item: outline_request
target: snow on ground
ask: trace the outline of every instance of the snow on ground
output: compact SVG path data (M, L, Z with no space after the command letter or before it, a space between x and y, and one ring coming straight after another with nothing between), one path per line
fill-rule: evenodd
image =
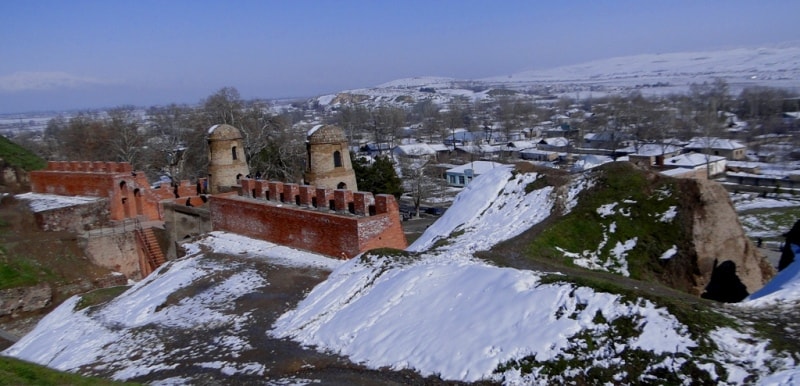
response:
M78 205L96 202L102 200L102 198L95 197L75 196L64 196L47 194L29 193L25 193L14 196L17 199L27 201L31 211L36 213L54 209L58 209Z
M571 252L559 247L555 247L566 256L572 258L574 264L592 270L600 270L617 273L626 277L630 276L627 259L627 252L635 248L638 239L635 237L624 242L617 242L608 252L608 256L605 260L601 257L603 254L609 239L609 234L615 232L615 222L608 226L600 224L603 229L603 239L595 250L585 250L581 252ZM601 206L597 211L604 217L614 213L613 209L616 203Z
M579 174L570 186L567 196L567 201L564 210L562 214L566 215L573 209L574 209L578 202L577 199L580 192L586 189L588 189L594 186L595 182L593 179L589 178L587 174Z
M445 379L471 381L490 378L498 365L522 356L534 354L538 360L552 359L567 347L571 336L585 329L599 328L593 321L598 312L609 320L632 314L642 316L644 330L639 338L619 344L662 352L686 352L695 345L675 319L649 303L638 305L625 304L617 295L597 293L590 289L555 284L539 285L540 273L490 266L480 262L427 256L412 262L389 267L377 266L355 259L338 269L294 310L282 315L270 333L277 337L289 337L303 344L346 355L352 360L374 368L415 369L424 375L439 374Z
M764 287L752 294L741 304L747 306L762 306L772 304L796 301L800 300L800 261L795 261L781 271L769 282ZM790 244L793 249L796 256L800 256L800 246L794 244Z
M731 193L730 197L739 216L740 221L745 232L750 238L772 239L775 245L778 239L782 239L782 235L790 229L797 217L791 214L800 215L800 198L789 194L770 195L766 197L753 193Z
M41 320L34 330L3 353L60 370L74 370L97 361L126 363L112 378L124 380L160 369L170 369L169 352L150 329L132 333L135 328L150 324L166 327L179 327L189 329L201 329L208 326L225 325L227 333L220 337L219 344L228 344L232 350L238 349L236 335L249 315L241 315L233 318L220 312L234 299L267 284L257 271L246 271L228 278L200 296L183 299L177 304L161 309L171 294L214 269L196 258L189 258L166 265L115 299L107 306L92 314L88 308L78 311L73 311L80 298L75 295ZM133 358L129 357L132 352L143 353Z
M552 194L553 188L547 187L526 193L526 187L540 177L535 173L513 173L510 167L503 166L481 175L471 182L455 199L452 206L413 243L407 250L417 252L428 250L441 240L447 241L436 249L443 253L469 253L477 251L488 250L498 242L513 238L549 216L554 203Z
M101 362L116 369L113 378L122 380L173 367L170 360L174 355L200 353L208 349L199 344L185 349L188 353L173 352L165 347L159 333L172 330L195 331L222 330L213 343L214 349L234 353L250 347L239 336L249 321L250 314L246 313L232 316L229 312L232 301L269 285L264 273L251 268L238 269L226 275L222 273L238 264L230 261L224 263L202 258L202 250L223 253L237 254L266 259L279 264L288 263L292 266L307 266L331 268L341 265L340 261L232 234L215 232L188 248L187 258L168 263L104 306L93 311L87 308L75 312L75 307L81 297L70 298L41 320L34 330L2 353L60 370L73 371L85 365ZM209 363L231 374L239 373L258 374L263 372L263 364ZM172 299L173 294L199 280L209 280L209 287L196 296Z
M659 258L661 260L667 260L672 258L678 252L677 247L678 246L674 245L673 246L662 254Z
M593 323L598 312L610 321L625 316L640 317L638 336L606 350L598 350L593 365L604 367L614 361L614 353L630 347L679 357L696 345L681 324L671 315L646 301L625 304L618 296L566 284L540 284L542 273L491 266L474 258L471 252L487 249L499 242L519 234L516 223L528 218L523 230L544 219L552 206L551 190L547 188L525 194L525 186L537 179L535 174L515 175L507 168L479 176L456 198L451 208L408 249L416 254L399 257L369 257L351 260L336 270L293 310L280 317L269 333L276 337L287 337L306 345L347 356L352 360L374 368L414 369L425 375L438 374L445 379L471 381L482 379L503 379L507 382L541 382L542 378L523 376L510 369L501 375L493 374L499 365L530 355L541 361L570 355L566 351L577 333L606 328ZM719 328L714 335L732 347L747 347L751 355L742 359L723 355L734 382L739 375L755 372L774 357L762 341ZM570 186L569 196L572 200L592 182L579 177ZM614 254L624 261L624 255L637 241L633 239L616 246ZM710 361L697 364L715 376L715 368ZM662 365L674 369L681 367L682 358ZM601 213L626 209L614 206L597 209ZM672 257L674 246L661 257ZM673 217L669 211L660 218Z
M790 207L795 207L800 206L800 199L787 193L778 195L776 196L764 197L754 193L731 193L730 196L732 202L737 212L740 212L757 209L779 208Z
M211 248L214 252L235 255L242 255L255 258L267 258L284 266L293 266L304 267L308 266L332 270L341 265L343 261L329 258L324 256L271 243L266 241L254 239L235 234L215 231L210 233L197 244L189 244L184 246L188 254L195 254L200 252L201 246Z

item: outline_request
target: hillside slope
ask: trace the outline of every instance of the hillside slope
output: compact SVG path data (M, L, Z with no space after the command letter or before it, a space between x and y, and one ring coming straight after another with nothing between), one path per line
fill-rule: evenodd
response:
M457 99L470 101L491 100L503 95L521 95L529 93L552 97L560 95L575 97L576 93L587 93L592 96L622 94L635 90L646 95L661 95L686 93L692 83L701 84L719 78L725 79L731 86L732 92L736 93L748 86L763 86L791 89L800 87L800 47L796 43L779 46L696 52L680 52L637 55L611 58L555 68L532 70L480 79L457 79L437 77L418 77L394 80L371 88L355 89L314 98L313 103L325 106L357 104L374 106L387 105L408 105L427 100L443 105Z
M496 244L508 240L529 243L525 235L543 224L554 225L572 215L591 215L610 221L615 216L634 215L634 204L621 197L612 203L586 201L587 197L602 197L595 188L605 181L587 174L574 178L502 167L476 178L458 197L451 208L406 251L376 250L346 262L311 257L293 250L218 232L187 246L188 258L166 266L111 302L78 310L78 297L64 304L5 354L72 371L138 381L207 382L224 380L242 382L292 377L307 381L339 379L341 372L330 372L332 362L344 370L359 367L341 359L367 366L358 373L392 379L413 369L427 382L443 380L516 384L578 383L587 382L622 384L657 383L789 383L796 376L797 346L779 345L782 335L770 336L755 328L774 307L750 302L726 307L668 288L653 292L650 283L634 279L635 265L628 262L630 277L621 276L624 256L634 256L635 247L622 250L592 245L599 262L594 272L550 258L537 263L542 269L532 270L497 266L475 256L503 252ZM646 219L651 222L678 221L680 211L671 209L665 190L655 188L651 204L638 199L639 205L664 205ZM307 295L304 288L289 296L279 290L289 272L313 274L319 283ZM600 222L599 243L628 231L620 218L615 233L609 223ZM657 258L668 254L675 239L657 241ZM797 297L783 292L782 305L797 310ZM320 351L317 356L288 342ZM267 299L274 299L277 308L265 308ZM610 256L618 257L607 267L602 262Z

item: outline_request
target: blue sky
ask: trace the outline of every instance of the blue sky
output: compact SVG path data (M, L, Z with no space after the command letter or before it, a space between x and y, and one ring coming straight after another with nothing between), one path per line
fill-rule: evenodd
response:
M146 106L169 103L196 103L224 86L236 87L244 98L304 97L375 85L400 78L425 75L461 78L479 78L580 63L591 60L634 54L713 50L800 41L800 29L797 24L800 1L449 1L245 0L229 1L5 0L0 5L0 113L58 109L109 107L127 104Z

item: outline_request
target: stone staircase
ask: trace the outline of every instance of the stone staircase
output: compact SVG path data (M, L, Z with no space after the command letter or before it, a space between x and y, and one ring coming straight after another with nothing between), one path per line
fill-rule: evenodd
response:
M152 228L141 228L141 227L136 230L137 239L145 255L146 263L142 268L142 275L144 276L148 275L166 262L164 254L157 240Z

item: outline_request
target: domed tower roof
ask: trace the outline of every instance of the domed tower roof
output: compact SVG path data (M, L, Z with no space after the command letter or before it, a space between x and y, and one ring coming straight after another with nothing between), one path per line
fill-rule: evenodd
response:
M321 126L318 126L308 132L308 140L310 144L328 144L348 142L343 130L336 126L330 125L325 125Z
M208 133L208 140L235 140L243 138L240 130L230 125L226 124L219 124L213 126L209 128Z

